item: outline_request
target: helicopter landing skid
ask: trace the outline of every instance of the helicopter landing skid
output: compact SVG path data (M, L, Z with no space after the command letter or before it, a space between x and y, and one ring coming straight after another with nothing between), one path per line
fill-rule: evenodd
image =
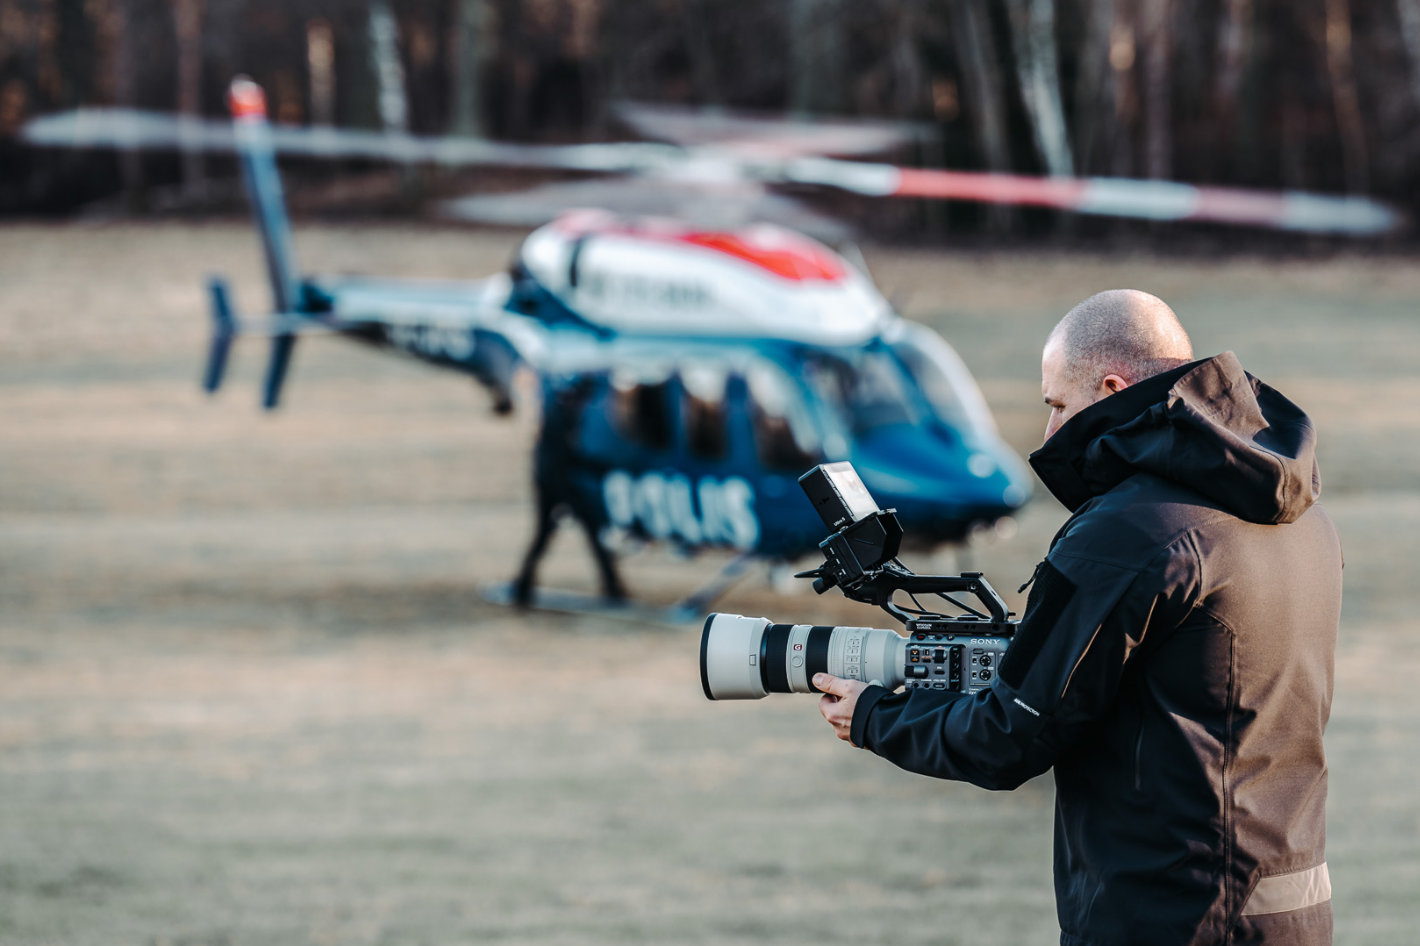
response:
M678 602L672 609L685 615L683 620L689 622L703 617L711 604L740 580L757 557L751 552L742 552L729 562L713 579L700 589Z
M575 591L540 587L533 590L531 603L519 606L514 597L514 582L503 582L483 586L480 590L481 598L490 603L510 607L519 607L535 611L587 616L598 616L658 626L664 628L670 625L685 625L704 616L682 611L679 606L652 606L625 599L618 599Z
M729 562L716 577L699 590L669 606L658 606L574 591L540 587L533 589L531 602L525 606L534 610L571 614L612 617L662 626L696 624L703 620L710 605L743 577L756 556L744 552ZM513 581L484 585L480 595L490 603L517 608Z

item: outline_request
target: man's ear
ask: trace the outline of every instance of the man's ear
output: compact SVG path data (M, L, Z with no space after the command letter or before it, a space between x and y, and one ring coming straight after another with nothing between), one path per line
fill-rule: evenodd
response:
M1124 378L1117 374L1108 374L1101 380L1101 392L1100 396L1104 397L1118 392L1129 386L1129 382Z

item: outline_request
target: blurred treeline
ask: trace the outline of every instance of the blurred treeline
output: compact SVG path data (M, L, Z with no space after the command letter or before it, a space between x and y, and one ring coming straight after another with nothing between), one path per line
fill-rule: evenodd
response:
M246 72L265 86L277 121L356 127L402 127L419 134L478 134L521 140L587 140L614 134L607 104L620 99L753 109L785 114L869 116L935 124L943 147L926 159L953 167L1036 173L1128 176L1374 195L1414 206L1420 153L1420 0L624 0L0 0L0 145L31 115L84 105L118 105L216 116L224 114L223 93L232 75ZM75 179L55 174L56 159L22 161L13 157L0 207L60 205ZM175 174L202 174L200 165L176 166Z

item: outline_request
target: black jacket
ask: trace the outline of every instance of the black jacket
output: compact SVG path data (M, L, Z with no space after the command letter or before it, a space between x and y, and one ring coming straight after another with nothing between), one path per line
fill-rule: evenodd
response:
M1021 624L990 688L970 697L917 689L894 695L874 686L859 697L851 740L909 770L1005 790L1054 767L1056 786L1055 884L1062 945L1273 943L1306 946L1331 942L1330 886L1324 862L1324 810L1328 776L1321 738L1330 708L1341 591L1341 550L1334 526L1320 507L1312 423L1295 405L1244 372L1234 355L1227 353L1140 382L1076 414L1030 460L1047 487L1073 512L1037 570Z

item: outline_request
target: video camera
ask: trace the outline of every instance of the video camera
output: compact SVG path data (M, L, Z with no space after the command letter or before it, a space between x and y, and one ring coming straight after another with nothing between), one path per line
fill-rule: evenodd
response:
M832 534L820 544L825 564L795 577L812 578L814 590L820 595L835 585L851 600L877 605L905 625L907 635L881 628L774 624L765 619L712 612L704 624L700 653L701 680L707 699L759 699L770 693L819 692L811 680L818 671L895 689L899 686L971 694L990 685L1017 625L1000 596L978 571L951 576L916 575L895 558L904 532L893 510L880 510L849 462L818 465L800 478L799 483ZM937 595L960 612L950 616L922 609L915 595ZM953 598L952 594L973 594L984 611ZM896 592L904 592L914 603L909 609L893 601Z

